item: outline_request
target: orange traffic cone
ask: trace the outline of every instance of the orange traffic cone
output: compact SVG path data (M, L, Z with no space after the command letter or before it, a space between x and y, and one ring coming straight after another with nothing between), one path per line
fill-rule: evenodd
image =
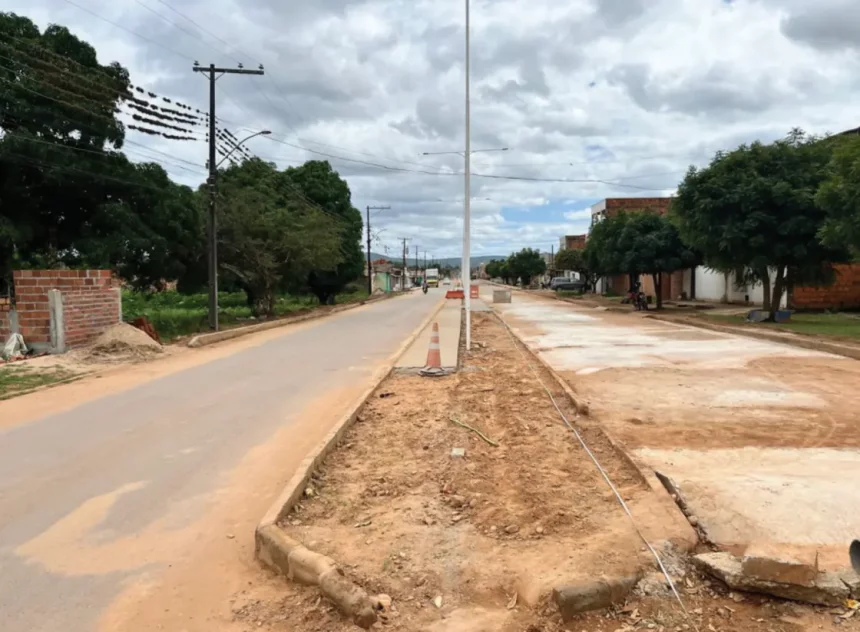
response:
M438 323L434 322L427 356L426 365L419 373L423 376L431 376L433 377L446 375L446 371L442 368L441 361L441 356Z

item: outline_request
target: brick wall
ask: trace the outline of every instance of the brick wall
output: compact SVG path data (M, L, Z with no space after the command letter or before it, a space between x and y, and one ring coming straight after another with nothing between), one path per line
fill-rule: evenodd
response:
M817 287L797 287L792 290L789 306L794 309L853 309L860 308L860 264L835 265L837 276L835 283L831 286Z
M20 331L27 344L45 345L50 344L50 316L48 292L53 289L59 290L63 298L63 315L66 347L74 347L87 343L109 326L121 321L121 301L119 291L114 284L109 270L23 270L13 272L13 280Z
M649 210L657 211L659 214L664 215L668 212L672 198L668 197L662 197L658 198L608 198L605 200L606 204L606 216L613 216L617 214L621 211L630 212Z
M0 347L5 341L11 332L9 321L9 313L11 310L11 299L6 297L0 297Z
M585 248L586 241L587 235L566 235L564 238L564 249L578 249L580 250Z

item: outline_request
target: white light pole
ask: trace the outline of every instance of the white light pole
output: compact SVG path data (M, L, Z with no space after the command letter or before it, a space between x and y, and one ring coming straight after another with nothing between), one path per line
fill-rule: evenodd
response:
M464 275L463 285L464 289L465 320L466 334L466 351L469 352L471 348L471 338L470 287L471 283L470 272L470 168L471 161L470 116L470 0L465 0L465 145L464 206L463 248L461 267Z

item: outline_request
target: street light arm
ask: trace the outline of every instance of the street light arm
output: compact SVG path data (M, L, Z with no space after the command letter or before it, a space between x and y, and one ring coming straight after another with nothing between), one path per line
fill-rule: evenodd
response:
M263 130L250 135L242 140L237 142L233 148L228 152L224 156L215 166L216 169L235 151L244 143L252 138L262 135L267 135L271 134L271 130Z

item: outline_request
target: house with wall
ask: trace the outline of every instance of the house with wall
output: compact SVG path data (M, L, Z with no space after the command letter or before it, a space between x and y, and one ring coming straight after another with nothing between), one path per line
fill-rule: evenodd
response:
M693 268L662 274L662 300L694 299L737 303L762 304L764 295L762 284L739 284L734 273L725 274L700 266ZM628 213L649 212L665 215L669 212L672 197L652 197L648 198L608 198L591 206L592 227L606 218L615 216L622 212ZM630 281L626 275L618 275L602 279L598 282L597 291L603 293L609 292L622 295L629 291ZM642 275L640 279L641 286L646 295L655 296L656 290L651 275Z

